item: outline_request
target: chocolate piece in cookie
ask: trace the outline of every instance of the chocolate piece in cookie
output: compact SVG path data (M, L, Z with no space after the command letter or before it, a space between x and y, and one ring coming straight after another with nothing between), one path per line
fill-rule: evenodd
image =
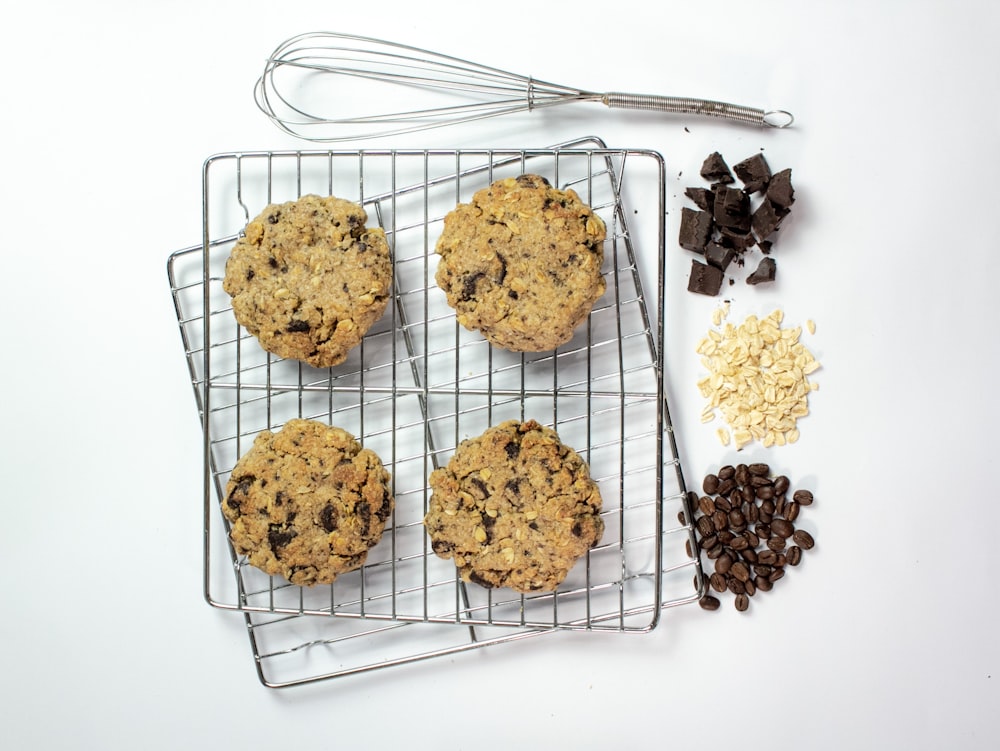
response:
M232 470L221 509L231 523L230 538L238 554L247 556L248 563L271 575L281 575L295 585L329 584L341 574L361 567L370 549L379 541L395 503L389 487L389 476L375 452L363 448L347 431L312 420L292 419L278 432L262 431Z
M604 292L606 284L601 271L606 230L602 220L571 190L557 190L542 176L529 174L500 180L474 194L470 203L460 204L444 218L444 228L435 248L440 257L435 279L463 327L480 333L494 345L514 352L551 350L567 342Z
M384 312L388 302L392 271L389 249L383 230L366 228L367 213L361 207L344 199L306 195L297 201L270 205L246 227L245 234L236 243L227 262L223 288L231 297L236 320L258 339L264 349L284 358L300 360L317 367L329 367L342 362Z
M587 465L576 452L562 443L555 431L532 420L522 423L513 419L486 430L481 436L461 442L447 466L433 471L429 479L432 493L424 523L437 556L453 559L463 579L487 587L509 587L522 593L555 590L579 559L600 540L605 527L600 514L602 500L597 485L590 477Z

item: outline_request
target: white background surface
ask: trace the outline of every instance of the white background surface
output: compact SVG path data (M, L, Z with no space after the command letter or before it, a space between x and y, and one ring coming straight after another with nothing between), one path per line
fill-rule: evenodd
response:
M379 748L687 747L730 743L745 748L995 748L1000 669L995 436L999 411L992 383L1000 358L992 297L999 268L992 188L1000 161L1000 108L996 95L1000 6L989 2L617 2L550 5L514 0L498 5L386 2L367 5L240 3L34 3L5 14L0 201L5 213L0 305L4 329L0 392L3 396L0 657L5 748L296 748L322 744ZM582 87L713 98L795 112L795 128L769 132L688 118L639 117L588 105L429 134L405 142L417 146L540 146L592 134L615 146L657 149L668 161L669 387L688 478L735 459L699 420L697 340L709 326L713 302L683 291L690 256L675 245L683 188L695 183L702 158L717 149L732 163L763 148L773 168L793 167L798 201L776 247L780 280L769 289L733 288L733 319L781 307L792 324L812 317L819 328L807 342L825 367L798 445L754 453L815 491L818 503L807 512L818 546L778 588L740 615L728 600L716 614L691 606L671 609L652 635L541 639L304 688L274 692L259 685L239 617L212 609L201 599L200 432L164 271L169 252L200 241L200 168L205 156L221 151L304 146L279 132L255 109L250 91L267 54L288 35L324 29L367 33Z

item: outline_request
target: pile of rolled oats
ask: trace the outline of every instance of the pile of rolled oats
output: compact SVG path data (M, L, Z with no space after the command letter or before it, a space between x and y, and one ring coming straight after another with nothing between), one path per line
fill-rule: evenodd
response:
M698 382L698 388L707 402L702 414L702 422L711 422L719 411L730 428L720 427L716 432L723 446L733 442L738 450L757 439L765 447L785 445L799 440L797 420L809 413L808 396L820 386L807 377L821 365L800 340L803 327L781 328L783 313L777 309L763 319L751 314L741 324L723 323L728 314L728 302L713 313L713 327L699 343L696 350L709 374ZM806 329L811 334L815 332L814 322L806 321Z

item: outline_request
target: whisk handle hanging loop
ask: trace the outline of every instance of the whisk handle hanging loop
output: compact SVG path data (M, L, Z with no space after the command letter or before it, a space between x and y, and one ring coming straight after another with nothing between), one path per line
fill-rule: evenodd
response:
M788 112L781 110L770 111L717 101L693 98L635 94L620 92L611 92L601 95L601 102L611 108L620 108L666 112L677 114L691 114L719 118L752 125L780 128L788 127L793 121L793 116Z

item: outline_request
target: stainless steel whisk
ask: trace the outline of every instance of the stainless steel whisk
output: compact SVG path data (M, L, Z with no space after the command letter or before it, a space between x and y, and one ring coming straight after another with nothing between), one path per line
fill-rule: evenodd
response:
M783 109L770 111L706 99L613 92L601 93L571 88L411 46L360 36L327 32L313 32L292 37L278 46L268 59L254 90L256 105L284 132L309 141L328 142L390 136L573 102L600 102L608 107L713 117L749 125L779 128L789 127L794 117ZM377 114L350 116L336 112L338 100L380 101L377 83L406 86L422 99L415 109ZM350 92L350 81L362 86Z

